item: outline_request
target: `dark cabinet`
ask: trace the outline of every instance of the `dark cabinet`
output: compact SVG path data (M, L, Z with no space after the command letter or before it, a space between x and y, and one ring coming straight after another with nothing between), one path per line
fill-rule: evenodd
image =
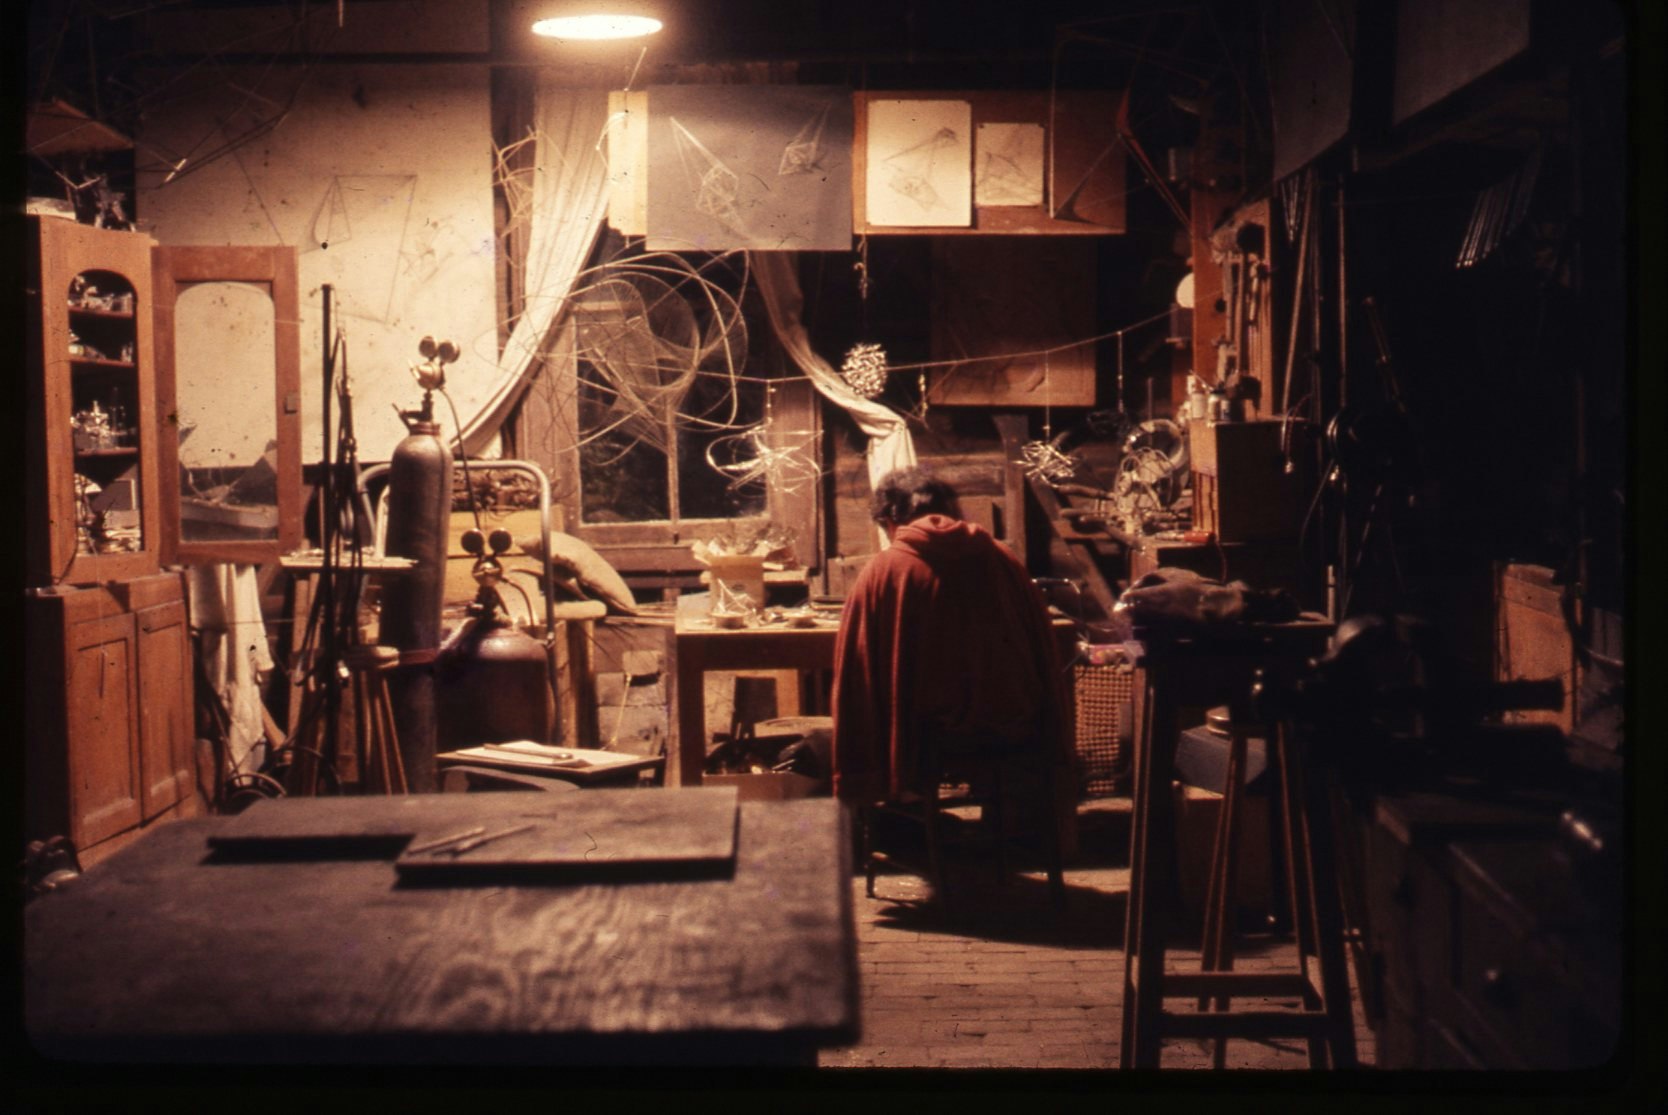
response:
M1621 1025L1622 903L1589 866L1572 860L1557 835L1557 810L1532 803L1516 806L1432 794L1380 800L1368 841L1368 925L1384 1010L1377 1037L1378 1066L1395 1069L1579 1069L1603 1066L1616 1051Z

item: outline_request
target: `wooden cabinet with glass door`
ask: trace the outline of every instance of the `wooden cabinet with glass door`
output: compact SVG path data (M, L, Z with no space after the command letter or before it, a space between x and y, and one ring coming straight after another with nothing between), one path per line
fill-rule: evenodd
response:
M184 576L174 563L273 561L300 542L298 317L293 248L159 248L150 237L49 218L29 218L26 487L26 837L69 836L88 864L158 820L195 812L192 645ZM230 349L214 332L228 324L203 310L232 302L240 309L233 329L264 320L268 346L242 345L236 380L224 385L239 405L203 396L203 384L226 378L202 362ZM229 455L215 421L233 422L254 448L244 456ZM180 448L194 430L193 447L217 450L213 469Z
M159 547L151 284L153 240L138 233L100 230L61 219L30 217L34 251L30 252L28 418L29 468L26 499L25 567L29 585L74 585L116 581L157 572Z

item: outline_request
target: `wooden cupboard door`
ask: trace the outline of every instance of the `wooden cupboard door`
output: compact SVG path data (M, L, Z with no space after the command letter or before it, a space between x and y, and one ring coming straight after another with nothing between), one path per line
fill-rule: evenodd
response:
M193 672L186 608L182 600L136 612L139 709L139 791L142 817L147 820L181 802L191 792L193 739L191 679Z
M140 824L137 684L135 626L131 614L121 613L71 624L66 649L66 714L70 815L73 841L82 849Z

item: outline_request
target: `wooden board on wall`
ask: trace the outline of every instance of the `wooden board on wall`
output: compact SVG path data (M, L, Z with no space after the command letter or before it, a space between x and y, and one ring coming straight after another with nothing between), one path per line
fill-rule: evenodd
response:
M1125 232L1125 154L1114 130L1118 94L1110 91L974 91L889 92L861 91L854 93L853 161L853 227L856 234L904 234L963 235L974 233L1101 235ZM975 206L969 227L916 227L870 224L867 211L868 104L869 100L963 100L971 103L973 129L988 124L1036 124L1044 129L1044 193L1042 205Z
M934 361L965 361L929 371L927 401L935 405L1086 407L1096 403L1095 345L1078 343L1094 335L1095 285L1095 251L1092 244L1073 240L945 239L934 243L933 260L932 349Z

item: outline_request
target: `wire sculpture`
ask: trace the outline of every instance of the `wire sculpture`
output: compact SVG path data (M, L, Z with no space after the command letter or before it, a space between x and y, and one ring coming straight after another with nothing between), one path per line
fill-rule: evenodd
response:
M771 444L772 424L768 420L746 430L719 438L708 445L705 456L709 466L729 479L729 487L732 492L750 484L767 483L769 488L784 494L795 494L821 475L814 453L815 431L779 431L795 439L789 444Z
M879 344L865 343L854 346L847 354L840 369L843 378L862 398L873 399L884 391L887 382L888 366L886 354Z
M1074 457L1060 451L1052 442L1044 440L1027 443L1021 450L1021 464L1028 477L1054 483L1068 481L1077 474L1078 463Z

